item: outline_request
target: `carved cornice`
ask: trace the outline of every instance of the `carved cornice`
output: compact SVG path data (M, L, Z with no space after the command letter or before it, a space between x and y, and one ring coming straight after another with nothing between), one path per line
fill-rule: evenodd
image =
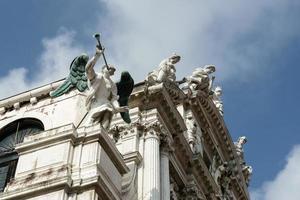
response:
M199 92L197 95L190 99L190 105L197 119L197 120L201 121L204 126L205 131L204 129L203 133L205 140L209 142L212 146L217 146L223 150L218 152L225 162L233 159L237 159L237 155L236 155L233 142L223 119L219 112L213 103L211 99ZM234 182L236 191L238 191L240 198L249 199L249 196L245 182L239 178L241 175L241 168L237 177ZM211 134L209 130L212 130Z
M185 99L186 97L186 96L182 90L177 86L179 85L174 82L164 82L163 84L166 89L171 97L172 97L173 102L176 103L177 103Z
M203 160L199 155L195 155L193 158L193 164L191 165L192 167L193 173L197 178L198 184L202 186L200 187L203 188L203 192L204 192L207 198L207 199L211 199L208 195L212 193L217 194L219 193L219 189L217 185L214 181L213 178L210 173Z
M184 99L184 94L180 88L174 83L170 83L162 83L154 85L149 87L146 85L140 85L134 92L131 96L129 104L134 107L138 107L142 111L154 109L156 108L159 112L159 114L164 121L167 128L172 134L176 134L185 131L186 127L185 128L184 122L182 118L178 112L176 106L177 101Z
M16 103L21 104L24 102L36 103L36 98L44 98L49 96L49 92L53 90L59 86L64 80L64 79L36 88L29 91L18 94L4 99L0 100L0 108L8 108L13 107Z

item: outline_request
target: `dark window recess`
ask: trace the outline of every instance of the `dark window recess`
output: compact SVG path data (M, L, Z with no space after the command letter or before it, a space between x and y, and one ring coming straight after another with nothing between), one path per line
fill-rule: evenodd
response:
M205 164L208 169L210 169L211 163L211 161L208 156L206 152L204 150L203 155L203 159Z
M4 191L6 185L14 176L17 164L18 158L17 152L15 150L15 146L23 141L25 136L32 135L36 134L44 130L44 125L39 121L34 119L28 118L24 118L26 119L21 119L13 122L6 126L0 130L0 192Z
M13 176L14 176L17 164L17 160L13 160L6 163L2 164L1 163L0 170L0 191L2 192L7 184Z

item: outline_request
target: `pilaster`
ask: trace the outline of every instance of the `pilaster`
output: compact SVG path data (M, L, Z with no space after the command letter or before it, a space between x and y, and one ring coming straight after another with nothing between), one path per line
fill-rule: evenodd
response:
M170 200L170 177L169 162L170 152L173 151L173 147L171 145L171 138L167 137L163 137L161 140L160 162L160 166L161 172L160 176L161 184L161 200Z
M144 185L143 192L143 199L146 200L159 200L160 198L160 154L159 150L160 150L159 146L160 144L159 133L151 128L151 129L146 132L145 138L144 165L144 174L143 187Z

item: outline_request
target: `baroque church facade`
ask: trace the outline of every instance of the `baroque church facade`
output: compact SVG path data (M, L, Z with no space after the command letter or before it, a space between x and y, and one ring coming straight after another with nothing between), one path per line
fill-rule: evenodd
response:
M246 200L250 199L248 189L252 168L245 163L243 147L246 141L246 137L240 137L238 141L234 143L223 119L223 104L221 100L221 87L213 87L212 82L214 78L212 74L215 70L215 66L209 65L195 69L192 75L180 81L176 80L175 65L181 58L173 55L160 63L157 69L150 73L143 82L135 84L128 100L130 122L126 124L119 113L114 114L109 126L105 129L98 121L87 123L92 109L86 105L89 88L83 92L76 88L72 88L60 95L54 97L50 94L62 85L66 80L57 81L16 95L0 101L0 199L57 200Z

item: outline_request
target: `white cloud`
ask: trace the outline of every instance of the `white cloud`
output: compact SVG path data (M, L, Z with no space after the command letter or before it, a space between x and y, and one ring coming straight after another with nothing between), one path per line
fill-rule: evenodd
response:
M277 175L274 180L264 183L261 188L255 190L251 192L251 196L252 200L285 200L283 199L292 200L299 200L300 198L300 161L300 145L294 147L290 154L288 155L287 162L284 168Z
M218 72L218 79L224 80L228 78L242 80L251 80L255 74L263 71L268 65L263 61L282 49L292 37L299 33L295 31L297 25L290 8L300 4L292 0L283 1L279 0L247 1L234 0L226 1L217 1L191 0L187 1L177 0L154 0L150 1L128 0L99 0L106 4L107 14L101 17L99 26L105 31L108 39L106 42L108 46L107 51L122 68L124 66L132 70L135 77L142 80L145 75L165 57L170 55L174 51L183 56L178 68L179 77L187 75L197 66L211 63L216 64Z
M54 38L46 38L42 40L44 50L38 58L37 61L37 65L30 73L25 67L11 69L6 76L0 78L0 83L1 87L0 94L0 98L1 98L13 95L19 92L22 92L31 88L46 84L65 77L68 75L69 67L70 63L74 57L78 55L83 52L83 48L79 45L74 43L74 39L75 33L71 31L62 28ZM28 78L29 75L32 78Z
M239 1L241 0L217 1L191 0L187 1L177 0L154 0L150 1L128 0L99 0L99 4L105 12L99 12L98 20L95 20L94 30L101 30L103 34L103 42L106 47L106 54L108 62L117 65L118 71L129 70L137 82L143 80L147 73L157 66L160 61L174 52L182 56L182 60L177 66L177 77L187 76L196 67L206 64L215 64L217 68L217 81L232 80L245 81L254 79L256 74L264 74L268 66L268 60L282 49L295 37L299 34L294 16L293 8L300 5L299 1L289 0ZM59 79L68 75L69 62L81 52L92 51L94 47L79 43L74 41L74 32L62 28L55 37L43 39L44 52L37 56L37 66L30 72L25 68L14 68L4 77L0 78L1 87L0 98L8 96L27 89ZM2 87L6 85L12 85L13 87ZM30 73L31 77L27 78Z
M8 75L0 79L1 90L0 91L0 97L4 97L9 96L15 94L16 91L23 91L27 89L28 89L28 84L26 80L26 76L27 72L26 68L17 68L9 71Z
M45 38L42 42L44 47L44 51L38 61L39 69L40 73L38 75L37 79L41 82L47 83L57 79L62 78L68 75L69 71L69 65L73 58L81 54L85 50L81 46L74 41L75 32L64 29L61 29L56 37L52 38Z

